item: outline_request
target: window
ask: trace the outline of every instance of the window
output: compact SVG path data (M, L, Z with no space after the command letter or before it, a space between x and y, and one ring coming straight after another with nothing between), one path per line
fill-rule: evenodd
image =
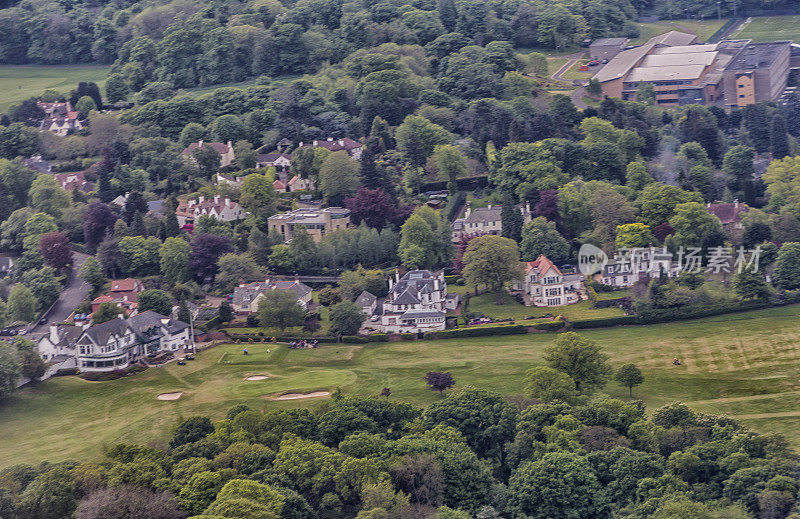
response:
M738 88L744 88L744 84L740 84L739 83Z
M556 298L552 298L554 299L548 299L547 301L547 305L550 306L557 306L561 304L561 303L560 299Z
M746 96L743 94L739 94L739 98L743 98Z

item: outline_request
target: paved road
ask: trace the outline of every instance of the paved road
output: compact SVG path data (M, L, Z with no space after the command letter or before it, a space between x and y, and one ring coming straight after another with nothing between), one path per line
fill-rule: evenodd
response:
M562 78L562 74L571 68L577 61L583 57L585 51L580 51L568 56L568 61L557 71L550 77L557 81L570 81Z
M585 87L581 86L572 93L570 97L574 105L578 108L582 110L587 109L589 106L581 99L586 93Z
M73 261L72 274L69 282L62 292L58 300L45 316L48 324L34 326L29 330L28 335L39 335L46 332L50 322L63 322L81 302L88 296L90 289L89 285L82 280L78 275L78 270L82 264L89 256L82 253L75 252L73 256Z

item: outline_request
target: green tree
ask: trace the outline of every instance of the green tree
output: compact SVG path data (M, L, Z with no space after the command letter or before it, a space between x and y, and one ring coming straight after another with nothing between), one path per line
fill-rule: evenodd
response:
M675 237L679 244L686 246L700 246L704 244L704 239L710 236L722 234L722 227L718 218L707 211L706 207L702 203L694 202L689 202L676 205L674 210L674 214L669 221L670 226L675 230Z
M360 168L358 162L351 158L347 152L343 151L337 151L327 156L324 160L319 171L319 188L326 197L331 205L342 206L345 198L354 194L360 184L359 174Z
M441 144L434 147L432 158L440 174L444 174L449 181L448 188L451 194L455 194L458 191L457 182L458 177L463 175L467 169L466 163L458 147L448 144Z
M260 324L265 327L276 327L280 329L282 335L287 327L299 326L303 324L306 312L300 305L294 292L289 290L270 290L265 293L263 297L259 302L258 307L257 314Z
M520 263L519 252L516 243L511 239L493 235L483 235L470 240L463 258L464 267L462 271L462 275L468 284L477 286L481 284L491 286L496 293L498 306L503 304L503 289L505 284L523 278L524 272Z
M220 168L221 162L221 156L212 146L204 146L196 149L193 153L193 157L196 164L203 176L210 179L217 173Z
M650 227L642 223L632 223L617 226L616 231L616 236L615 245L617 249L644 247L650 246L656 241L651 231Z
M639 198L640 212L642 222L653 228L668 221L674 214L676 206L683 203L692 202L697 202L702 203L702 197L697 193L686 191L674 186L671 186L657 182L654 182L647 185L643 190Z
M138 293L138 309L140 313L149 310L151 310L162 315L169 316L172 310L172 301L169 294L159 289L148 289Z
M12 346L5 342L0 342L0 401L9 396L16 387L17 382L21 374L21 365L16 351Z
M533 519L547 519L555 517L567 517L574 518L595 516L599 503L601 486L598 482L590 464L584 456L568 452L554 452L545 454L540 460L526 462L512 474L509 483L509 495L510 505L516 517L527 517Z
M778 252L774 267L773 278L775 286L782 289L789 290L800 288L800 243L796 242L789 242L783 244Z
M98 109L98 108L95 102L91 97L87 96L83 96L76 102L75 107L76 111L78 111L81 118L85 118L88 117L89 113L93 111Z
M643 383L644 379L640 369L634 364L628 363L619 367L615 374L615 379L619 384L629 388L629 393L632 398L632 388Z
M463 434L472 450L481 458L494 458L501 463L504 458L504 445L511 441L515 433L517 410L498 393L476 388L466 388L449 395L445 399L433 403L425 410L423 418L426 425L432 428L438 425L452 426Z
M589 391L603 386L611 373L611 369L607 363L607 358L596 343L574 332L567 332L559 335L553 343L545 348L543 357L550 367L561 371L567 374L575 381L576 387L579 391Z
M626 185L632 189L634 193L638 193L643 190L646 185L655 182L647 171L646 164L640 161L635 161L630 163L626 167Z
M521 212L517 206L515 205L511 196L506 194L503 199L503 203L501 211L501 223L502 229L501 234L502 236L513 240L518 243L522 240L522 229L524 224L524 220Z
M36 477L27 487L20 497L17 513L22 517L33 517L43 519L58 519L71 516L77 505L77 501L74 496L75 484L69 469L64 466L58 466Z
M92 325L100 324L114 319L124 311L113 302L107 302L105 303L101 303L92 315Z
M244 209L248 211L254 215L259 228L267 228L266 219L275 213L276 194L273 187L274 176L256 173L245 176L242 182L240 203Z
M402 262L408 267L414 269L430 268L438 264L444 263L452 257L452 244L450 236L450 226L443 218L440 213L426 206L421 206L416 209L403 225L400 232L401 238L398 250Z
M366 317L359 306L350 301L342 301L332 306L330 310L331 333L339 335L355 335L360 328Z
M737 295L743 299L750 299L763 300L768 299L770 295L770 291L761 272L742 271L744 272L737 273L733 280L733 288Z
M655 104L656 94L652 83L646 82L640 82L636 94L636 101L649 105Z
M10 318L13 321L31 322L35 319L38 306L38 302L32 291L28 287L21 283L16 283L9 294L7 302L7 311Z
M398 127L395 134L398 149L406 155L413 166L423 166L428 158L432 155L436 146L442 144L448 144L451 140L451 136L447 130L420 116L408 115Z
M32 183L29 192L30 205L38 212L45 213L56 218L60 218L62 211L69 206L71 202L69 194L60 187L53 176L45 174L37 176Z
M168 237L159 248L160 268L160 272L169 283L183 283L191 278L188 267L191 248L189 244L183 239L176 237Z
M303 146L296 150L292 155L292 171L304 178L317 179L319 175L322 165L326 158L331 154L330 150L321 147Z
M106 98L109 103L116 103L120 101L123 101L128 97L129 91L127 83L123 75L118 73L108 75L105 86Z
M262 272L252 257L248 254L229 253L222 256L216 261L219 269L216 277L215 282L219 290L224 293L230 293L237 286L241 283L250 282L260 277Z
M24 377L35 380L39 379L45 374L47 367L44 361L37 351L35 342L19 337L15 337L14 343L21 361L21 373Z
M232 309L230 304L227 300L223 300L218 309L218 314L220 321L225 323L230 321L232 319L233 315Z
M570 247L568 243L556 229L555 224L542 217L537 217L525 224L522 230L522 241L520 246L521 256L524 261L533 261L543 254L552 261L561 261L567 259L570 253Z
M39 212L34 214L28 218L24 225L23 238L22 244L25 250L34 250L38 251L42 236L47 233L54 232L58 230L55 220L51 215Z
M770 136L770 148L773 160L780 160L789 155L790 151L786 121L786 119L780 114L773 115Z
M576 395L576 388L575 383L570 376L563 372L546 366L538 366L527 370L525 377L525 391L527 396L546 402L557 400L568 402L573 401Z

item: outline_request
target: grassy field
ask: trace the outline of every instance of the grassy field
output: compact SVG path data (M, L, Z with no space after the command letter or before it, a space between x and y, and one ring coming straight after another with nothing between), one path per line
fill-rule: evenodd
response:
M553 333L532 335L357 345L327 345L315 350L292 350L272 345L249 345L251 354L245 358L239 345L225 345L199 353L197 360L181 367L173 363L132 377L109 382L87 382L75 377L56 378L16 393L0 410L0 465L72 458L101 458L102 446L124 441L161 445L176 421L201 413L219 419L232 404L243 402L259 410L279 406L317 406L322 400L273 401L269 397L289 391L331 390L340 386L345 394L371 396L388 386L393 391L390 398L424 405L440 397L426 389L421 377L429 370L452 371L458 386L471 385L497 390L507 395L519 394L525 370L541 362L542 349L554 339ZM634 397L642 398L650 409L679 399L704 412L726 413L760 430L783 432L796 447L800 447L800 438L794 432L800 424L800 305L669 324L585 331L585 335L601 344L615 366L630 361L641 367L647 382L634 390ZM183 390L184 396L176 401L156 401L157 394ZM604 390L612 396L627 398L627 390L611 382ZM267 381L245 381L247 375L269 375ZM673 356L682 359L683 366L672 366Z
M525 306L508 294L504 294L503 305L496 305L496 294L492 292L471 297L468 310L469 313L483 314L496 319L502 319L509 318L521 321L527 317L541 317L547 314L562 315L568 320L581 320L621 316L625 314L620 308L614 307L598 309L591 308L591 301L582 301L578 303L556 308ZM622 293L617 297L623 297Z
M589 59L580 59L575 64L562 74L562 78L567 80L571 80L575 79L580 80L587 80L594 76L596 72L596 67L589 67L589 71L581 71L579 70L582 65L586 65L589 61Z
M684 32L686 28L692 33L696 34L702 41L706 41L727 22L727 19L718 20L714 19L708 20L664 20L657 22L635 24L641 29L640 37L630 40L630 45L636 45L644 43L654 36L673 30L678 30Z
M85 66L0 66L0 90L3 94L0 104L0 111L6 111L11 105L33 96L38 95L49 89L56 90L64 94L68 94L70 90L76 88L80 81L92 81L103 87L109 68L105 66Z
M746 19L734 33L732 33L731 38L740 39L751 39L757 42L764 42L780 40L787 40L800 41L800 15L795 15L791 16L755 17Z

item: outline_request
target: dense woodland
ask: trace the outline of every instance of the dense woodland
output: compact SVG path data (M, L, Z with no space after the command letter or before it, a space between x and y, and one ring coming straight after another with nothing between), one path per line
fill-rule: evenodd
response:
M424 409L392 400L390 387L375 397L343 397L339 392L315 410L274 408L264 411L237 404L218 422L197 415L177 424L170 439L147 446L131 443L107 446L101 460L15 465L0 471L0 518L43 519L185 518L377 519L604 518L709 519L784 518L796 510L797 456L780 436L755 434L728 418L698 414L678 403L655 409L647 418L642 401L612 399L596 393L612 373L597 345L576 334L562 334L544 354L548 365L530 369L524 381L524 393L510 401L493 392L474 388L447 390L454 382L449 373L427 373L430 388L448 394ZM631 388L642 382L641 374L633 364L619 368L616 381Z

